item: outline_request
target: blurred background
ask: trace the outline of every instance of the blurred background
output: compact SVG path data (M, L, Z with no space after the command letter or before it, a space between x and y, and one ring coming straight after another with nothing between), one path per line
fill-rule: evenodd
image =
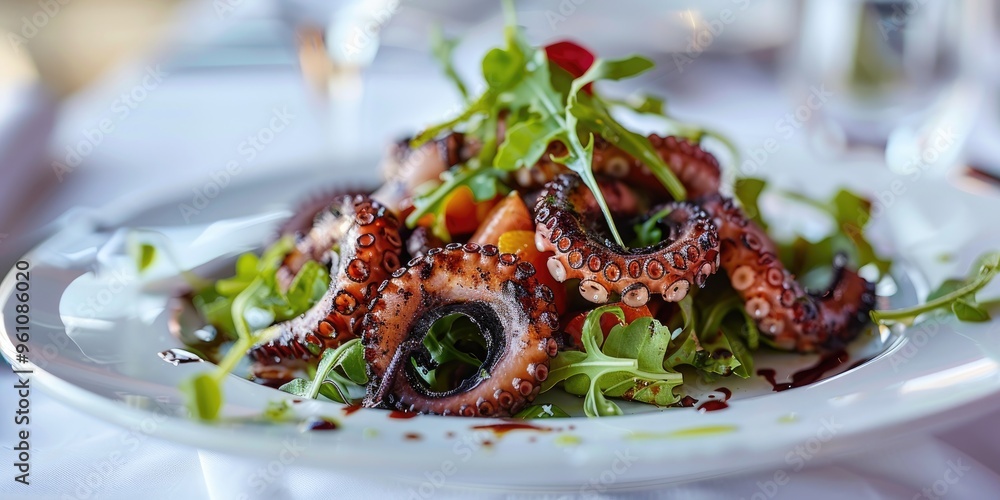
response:
M500 42L502 22L498 0L464 0L5 0L0 5L0 251L4 269L32 244L83 210L166 196L197 197L233 165L239 168L225 182L243 182L285 172L335 184L338 166L372 172L385 145L457 110L460 100L430 54L430 33L436 24L461 41L455 53L458 72L476 84L479 61L484 50ZM939 176L980 193L995 189L1000 170L1000 33L1000 9L992 0L839 0L727 0L629 1L555 0L518 3L520 22L537 44L572 38L608 58L642 52L659 62L655 71L608 89L623 96L640 90L665 96L672 115L718 129L738 142L743 156L729 159L745 175L767 175L773 165L794 163L801 168L853 168ZM763 148L771 138L779 147ZM187 221L180 210L172 219Z

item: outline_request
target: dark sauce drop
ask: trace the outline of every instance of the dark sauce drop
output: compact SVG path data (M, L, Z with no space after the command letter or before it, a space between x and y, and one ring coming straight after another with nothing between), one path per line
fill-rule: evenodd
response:
M692 407L700 401L690 396L686 396L681 399L679 403L681 407Z
M728 401L732 396L732 392L729 388L721 387L714 390L717 392L721 392L724 396L723 402L724 401Z
M321 419L310 422L308 428L311 431L327 431L336 430L338 427L336 423L330 420L325 419Z
M848 361L849 356L845 351L841 350L836 352L824 355L814 366L793 373L791 382L776 383L776 371L772 369L761 369L757 371L758 375L764 377L771 385L774 392L781 392L790 389L809 385L818 381L827 373L839 367Z
M362 405L358 404L353 404L351 405L345 406L342 410L345 416L348 416L356 412L362 408Z
M707 401L699 406L698 409L699 412L709 412L721 410L728 408L729 404L724 401L714 400L710 400L712 401Z
M550 432L552 428L536 426L531 424L514 422L505 423L475 426L471 429L478 430L488 430L498 435L502 435L515 430L529 430L541 432Z
M417 433L408 433L404 435L404 439L411 441L418 441L422 439L421 435Z
M396 419L409 419L417 417L419 415L418 413L401 411L399 410L394 410L389 413L389 418Z
M778 385L776 381L776 373L774 369L757 369L757 375L763 377L772 387L774 392L780 392L785 390Z
M158 353L158 355L162 360L175 366L182 364L200 362L204 361L201 357L191 352L182 349L172 348Z

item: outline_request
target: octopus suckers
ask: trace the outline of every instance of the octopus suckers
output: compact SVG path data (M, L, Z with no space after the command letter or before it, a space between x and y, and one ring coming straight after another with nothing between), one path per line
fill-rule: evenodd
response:
M610 282L617 282L621 277L621 270L618 265L613 263L609 263L604 270L604 277Z
M582 296L590 302L602 304L607 302L609 294L607 289L594 280L587 279L580 282L579 287L579 291Z
M645 305L649 299L649 290L643 283L634 283L626 288L622 294L622 301L630 307L640 307Z
M540 252L544 252L548 250L547 242L544 235L541 231L536 230L534 238L536 249Z
M686 297L690 287L690 282L684 279L682 279L675 282L666 289L663 294L664 300L668 302L678 302L682 300Z
M557 257L553 256L548 258L547 263L547 268L552 278L559 282L564 282L567 278L567 273L563 264Z
M770 305L767 300L761 297L753 297L746 301L745 305L747 313L751 315L755 319L759 320L770 314Z
M746 265L741 265L733 273L731 280L732 287L738 291L746 290L752 286L755 280L755 274L752 268Z
M646 265L646 273L651 279L656 280L661 279L664 275L664 269L662 263L658 260L654 258L649 260Z

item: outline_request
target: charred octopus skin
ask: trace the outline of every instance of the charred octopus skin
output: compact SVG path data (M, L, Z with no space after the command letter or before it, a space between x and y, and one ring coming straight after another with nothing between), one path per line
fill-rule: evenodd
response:
M874 285L862 278L855 272L844 267L844 259L840 256L834 264L834 279L828 290L821 293L807 293L778 260L775 245L761 228L747 218L732 200L711 194L702 201L704 208L714 215L721 241L722 266L729 276L732 286L744 300L747 313L757 321L761 332L779 348L807 352L823 349L839 349L852 340L863 325L867 323L875 301Z
M380 287L362 324L362 336L370 379L364 405L368 407L382 407L427 414L494 417L513 415L535 398L548 374L550 358L556 355L558 347L551 335L560 325L552 290L536 280L534 267L511 254L500 254L496 246L452 243L443 248L432 249L424 256L411 260L409 267L398 271ZM409 359L425 351L422 341L435 321L450 314L463 314L479 327L487 346L487 357L477 375L471 376L448 392L432 392L416 372Z
M535 209L536 245L539 251L556 253L547 261L548 269L553 278L560 282L573 278L581 279L579 287L582 296L591 302L607 303L613 293L620 294L623 302L632 307L644 306L652 294L661 294L666 302L682 301L692 287L702 287L719 266L719 241L715 226L708 214L701 208L691 203L675 202L665 206L671 209L666 218L671 225L673 237L651 247L626 249L602 236L588 226L588 222L600 217L595 197L576 175L565 174L546 185Z
M331 265L331 276L329 289L319 302L299 317L271 327L265 338L251 350L252 357L260 364L276 364L287 359L308 359L316 357L325 349L338 346L342 343L357 336L357 323L365 312L377 286L400 267L401 242L398 219L384 207L363 195L345 195L327 209L323 215L317 217L317 241L309 242L309 247L322 245ZM339 245L339 253L333 250L334 245Z
M838 349L853 340L869 320L869 313L875 305L874 285L846 267L842 256L834 264L834 279L828 290L820 293L808 293L778 259L774 244L765 231L751 221L733 201L718 194L720 175L717 161L699 147L667 137L658 143L668 146L672 152L663 158L681 180L694 200L710 214L719 233L721 264L728 274L731 284L744 300L746 311L757 323L762 334L780 348L805 352Z

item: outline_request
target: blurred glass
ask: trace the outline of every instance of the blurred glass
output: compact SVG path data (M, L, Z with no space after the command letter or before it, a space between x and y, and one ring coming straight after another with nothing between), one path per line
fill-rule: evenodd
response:
M148 50L169 25L170 15L181 0L144 0L140 2L125 0L93 0L74 2L63 0L3 0L0 4L0 32L3 36L2 43L8 44L18 53L29 54L42 81L57 95L64 96L79 90L111 69L122 60Z
M986 50L992 6L990 0L843 0L839 1L806 0L803 5L800 37L789 69L800 95L819 92L825 97L815 111L822 117L813 135L820 135L832 150L847 150L854 146L887 149L890 166L901 163L898 158L911 157L945 130L954 137L950 150L958 151L978 110L981 97L982 51ZM938 154L933 161L946 163L955 159L953 155Z
M400 6L400 0L279 0L284 17L297 37L300 63L304 79L326 99L330 114L331 146L345 152L350 151L360 143L360 130L357 124L361 122L363 85L362 76L364 69L372 63L380 45L382 28L392 17Z

